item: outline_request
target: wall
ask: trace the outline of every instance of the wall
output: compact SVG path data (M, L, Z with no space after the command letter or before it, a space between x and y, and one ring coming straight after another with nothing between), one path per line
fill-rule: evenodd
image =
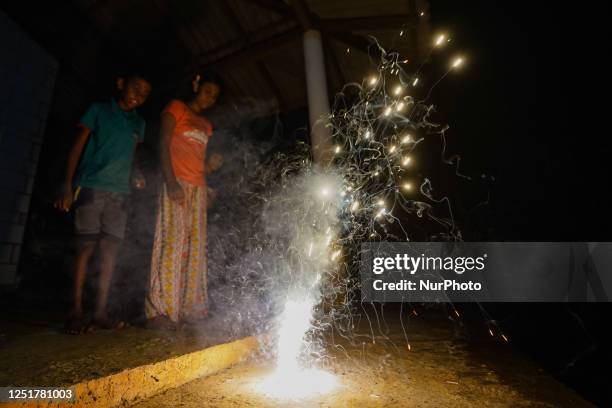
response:
M48 54L5 14L0 10L0 251L0 285L15 285L17 281L17 269L37 165L42 143L42 138L58 66L56 60Z

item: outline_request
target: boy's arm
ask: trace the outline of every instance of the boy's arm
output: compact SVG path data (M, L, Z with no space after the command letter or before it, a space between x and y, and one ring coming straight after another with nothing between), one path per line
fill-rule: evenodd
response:
M135 188L139 189L143 189L146 185L146 181L139 164L138 156L136 152L139 146L142 145L142 142L138 142L134 147L133 157L134 157L132 169L132 183Z
M72 182L78 164L84 148L90 136L90 129L83 125L79 125L80 130L77 135L75 142L72 147L69 154L68 159L65 177L62 188L62 197L55 202L55 207L64 211L69 211L73 200L73 189Z
M134 147L133 156L133 160L132 173L131 177L132 185L137 189L142 189L146 186L146 181L143 173L140 167L139 162L139 157L137 154L137 150L139 146L141 146L144 140L146 125L145 121L141 118L140 128L138 134L139 136L137 142Z
M173 115L167 112L162 114L161 118L160 135L161 146L160 147L160 158L162 169L162 171L168 192L171 199L181 203L184 201L184 193L180 185L177 181L172 167L170 155L170 143L176 122Z

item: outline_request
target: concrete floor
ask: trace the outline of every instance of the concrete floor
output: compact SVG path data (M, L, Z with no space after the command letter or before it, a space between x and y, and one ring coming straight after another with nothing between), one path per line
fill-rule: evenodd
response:
M206 324L196 332L190 329L179 332L154 331L133 327L118 331L106 330L76 336L63 334L61 320L51 320L29 321L20 317L16 320L0 319L0 386L65 386L114 374L132 368L157 362L243 337L240 333L228 333L216 329L219 325L213 320L208 321L216 330L206 330Z
M397 316L387 316L388 332L386 336L378 335L374 344L367 335L352 342L327 338L327 352L332 362L326 369L337 377L340 386L328 394L299 399L278 399L260 394L254 389L254 384L273 370L273 363L269 360L257 359L171 390L135 405L139 408L168 407L412 407L592 407L571 390L554 379L513 348L512 344L485 337L468 341L455 336L453 326L448 320L429 317L411 320L407 331L411 350L409 351Z
M352 341L328 335L325 341L329 364L324 368L336 376L340 386L330 393L297 400L285 400L272 398L255 392L254 385L274 369L272 360L259 358L208 377L191 382L136 404L140 408L165 407L292 407L296 406L337 407L402 407L406 406L425 407L587 407L592 406L513 348L512 344L486 336L466 340L445 314L435 311L410 318L404 338L398 313L388 312L380 325L374 324L372 332L363 318ZM67 385L116 373L125 369L160 361L229 340L220 329L226 322L213 320L198 333L165 333L133 328L118 332L106 331L80 336L69 336L61 333L61 322L54 325L4 321L1 328L2 338L0 350L0 385L43 386Z

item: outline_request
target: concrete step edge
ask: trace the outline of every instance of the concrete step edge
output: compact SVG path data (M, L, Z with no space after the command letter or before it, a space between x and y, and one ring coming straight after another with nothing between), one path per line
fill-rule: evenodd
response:
M266 341L265 335L259 335L209 347L204 349L158 362L124 370L118 373L92 380L84 381L73 385L76 398L75 402L48 401L28 402L21 402L0 404L2 408L32 407L51 408L77 407L82 408L102 408L125 407L129 406L167 390L178 387L193 380L213 374L230 367L247 359L260 349L260 345Z

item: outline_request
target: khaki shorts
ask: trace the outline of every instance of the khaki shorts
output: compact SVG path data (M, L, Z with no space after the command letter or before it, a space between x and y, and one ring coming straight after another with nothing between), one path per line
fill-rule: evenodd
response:
M75 233L81 238L90 238L94 239L104 234L120 240L124 238L127 219L126 203L127 199L127 193L111 192L82 187L75 203L75 216L74 223Z

